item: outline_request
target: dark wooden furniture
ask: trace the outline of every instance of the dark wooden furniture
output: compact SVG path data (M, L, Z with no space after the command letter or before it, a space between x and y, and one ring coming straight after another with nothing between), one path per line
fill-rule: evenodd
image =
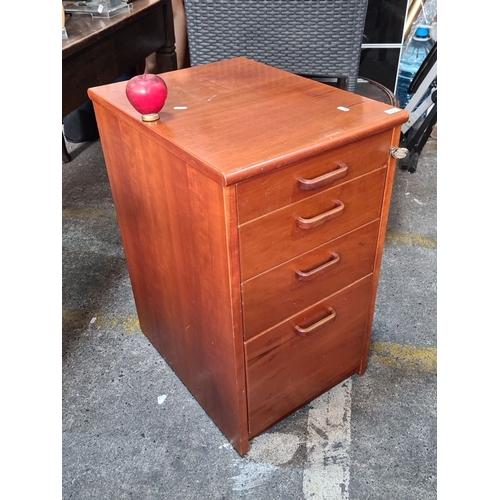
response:
M91 87L111 83L129 70L142 62L151 53L156 52L160 71L167 72L177 68L171 0L134 0L131 13L119 14L109 18L93 18L89 15L74 14L66 18L66 29L69 37L62 40L62 117L66 116L88 99L87 90ZM66 147L63 137L63 162ZM67 162L69 157L66 150Z
M343 380L366 369L372 321L395 166L391 151L398 144L401 124L408 120L408 113L388 105L243 58L238 58L162 74L170 93L158 122L144 123L125 97L125 82L89 89L95 109L141 329L241 455L248 451L249 440Z

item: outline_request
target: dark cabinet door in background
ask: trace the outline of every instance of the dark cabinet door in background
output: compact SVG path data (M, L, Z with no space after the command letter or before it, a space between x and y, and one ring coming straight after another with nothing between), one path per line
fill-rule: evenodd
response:
M412 0L369 0L367 9L362 50L361 55L359 76L368 78L378 82L395 92L400 54L404 39L404 27L408 3Z

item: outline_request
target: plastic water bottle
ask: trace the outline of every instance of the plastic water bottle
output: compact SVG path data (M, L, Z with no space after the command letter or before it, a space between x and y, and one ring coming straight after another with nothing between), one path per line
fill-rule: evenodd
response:
M412 39L406 48L401 58L396 93L399 103L400 108L405 108L412 96L408 94L408 88L421 65L430 51L434 44L434 40L430 36L430 28L427 26L419 26L416 31Z

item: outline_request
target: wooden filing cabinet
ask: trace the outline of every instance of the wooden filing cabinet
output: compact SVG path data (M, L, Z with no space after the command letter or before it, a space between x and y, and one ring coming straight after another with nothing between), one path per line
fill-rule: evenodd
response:
M88 89L95 109L141 329L240 454L248 452L249 441L300 407L355 373L362 374L365 370L395 164L390 150L398 145L401 124L409 118L405 111L243 58L238 58L163 74L170 92L158 122L145 123L125 98L125 82Z

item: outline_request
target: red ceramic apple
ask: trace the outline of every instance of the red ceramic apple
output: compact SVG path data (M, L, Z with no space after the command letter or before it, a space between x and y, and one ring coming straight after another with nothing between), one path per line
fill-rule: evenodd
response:
M135 76L128 81L125 90L127 98L131 104L142 116L143 121L154 121L159 119L159 112L164 105L168 94L167 86L163 79L154 74L143 74Z

